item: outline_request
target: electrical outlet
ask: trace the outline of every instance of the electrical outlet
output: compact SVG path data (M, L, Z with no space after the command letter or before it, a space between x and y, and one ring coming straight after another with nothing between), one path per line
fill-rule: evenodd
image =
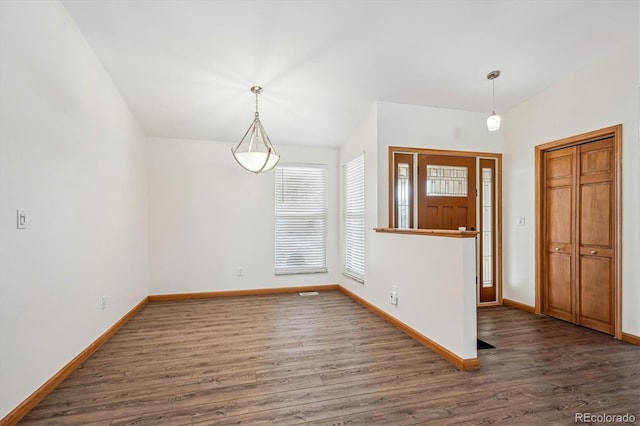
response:
M242 267L238 267L237 270L237 276L240 277L244 276L244 272Z
M516 220L517 226L524 226L526 225L525 218L524 216L521 216L517 217L517 222Z
M102 296L101 301L101 306L102 310L105 310L107 307L107 298L106 296Z
M398 301L398 293L397 286L393 286L393 288L390 293L390 303L393 305L397 305Z

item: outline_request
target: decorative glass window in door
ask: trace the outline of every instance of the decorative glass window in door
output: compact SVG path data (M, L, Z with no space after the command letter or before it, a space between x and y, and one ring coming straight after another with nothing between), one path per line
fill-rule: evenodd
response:
M410 168L409 164L405 163L400 163L396 166L398 167L397 180L397 187L396 191L397 195L397 228L406 229L410 227L410 198L412 195L410 192L409 178Z
M493 263L494 265L493 252L493 220L494 216L493 209L493 170L490 168L481 168L482 178L482 198L481 202L482 214L482 242L483 246L481 250L482 256L482 287L492 287L494 284Z
M464 167L437 165L427 165L427 196L468 197L468 169Z

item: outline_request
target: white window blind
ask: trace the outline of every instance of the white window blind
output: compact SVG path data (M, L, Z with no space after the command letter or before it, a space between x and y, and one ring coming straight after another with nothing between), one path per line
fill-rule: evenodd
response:
M327 272L326 259L327 224L328 208L328 186L327 167L323 165L303 165L284 165L275 169L275 274L289 274Z
M364 179L364 155L361 155L343 166L343 180L344 184L343 193L344 198L343 203L343 273L348 276L360 281L364 282L365 264L365 202Z

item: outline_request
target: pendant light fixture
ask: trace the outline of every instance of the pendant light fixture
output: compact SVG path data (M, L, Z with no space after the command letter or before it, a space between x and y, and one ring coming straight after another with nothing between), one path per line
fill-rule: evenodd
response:
M496 131L500 129L501 121L501 117L495 113L495 79L500 76L500 71L496 70L491 72L487 75L487 79L492 81L493 87L492 94L493 92L492 107L492 113L487 119L487 127L489 131Z
M256 95L256 105L255 118L239 143L236 147L231 149L233 155L237 162L245 169L254 173L266 172L274 168L279 161L280 157L276 152L271 143L269 138L260 121L258 109L258 97L261 93L263 89L259 86L254 86L249 90Z

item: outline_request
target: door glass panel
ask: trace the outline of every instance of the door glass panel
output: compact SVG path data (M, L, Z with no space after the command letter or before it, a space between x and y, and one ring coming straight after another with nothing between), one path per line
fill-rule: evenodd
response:
M493 287L493 211L493 174L491 168L482 168L482 198L481 203L483 224L482 222L482 240L483 244L482 251L482 259L483 265L482 272L482 287Z
M468 169L465 167L434 165L427 165L427 181L426 190L427 196L467 197L468 193Z
M396 190L397 198L397 228L406 229L410 227L410 198L411 196L410 191L409 178L410 168L408 163L399 163L397 173L397 186Z

